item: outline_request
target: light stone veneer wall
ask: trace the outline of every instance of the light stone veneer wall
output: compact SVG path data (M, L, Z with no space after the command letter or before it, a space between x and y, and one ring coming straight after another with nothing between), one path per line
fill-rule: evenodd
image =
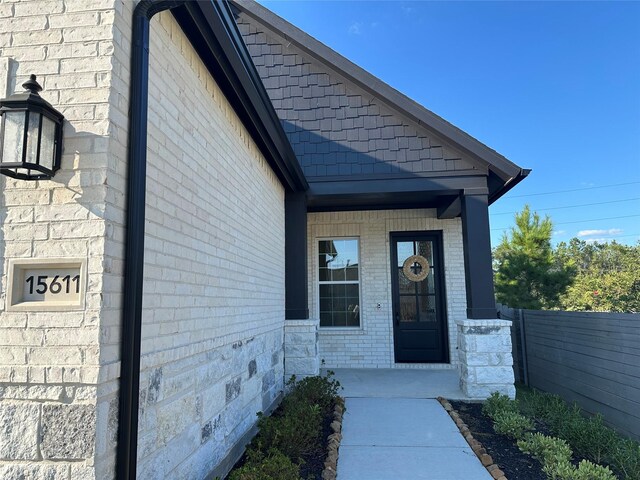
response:
M115 68L119 37L116 19L122 12L122 2L111 0L51 0L51 1L0 2L0 76L7 84L0 85L0 95L22 90L21 85L33 72L44 88L42 96L65 115L62 168L51 181L26 182L2 176L0 180L0 263L2 267L0 307L0 479L74 479L109 478L113 463L118 366L116 345L119 327L120 276L122 272L121 252L112 250L108 243L121 234L116 225L123 220L115 207L123 183L109 174L110 168L122 159L126 137L115 137L113 124L114 110L122 100L116 88L122 72ZM85 310L61 312L6 312L7 268L9 260L23 258L84 258L89 266Z
M466 300L462 235L460 218L439 220L434 209L413 209L346 212L312 213L308 214L309 304L311 316L318 319L318 238L358 237L360 247L361 328L319 328L319 357L326 368L438 368L447 366L428 364L396 364L394 359L389 232L401 231L441 230L443 235L444 265L450 361L450 367L455 368L459 362L456 319L466 319Z
M139 479L204 479L257 420L256 412L268 409L283 386L284 289L284 189L170 13L164 12L152 19L150 58L149 157L145 249L145 268L138 466Z
M512 349L511 338L511 322L506 320L492 319L457 319L458 341L461 362L460 377L460 385L463 392L468 398L486 399L495 391L515 399L515 393Z
M12 92L34 72L45 89L42 95L65 115L62 168L51 181L27 182L0 177L0 259L2 264L0 326L0 479L114 479L118 397L124 239L131 18L135 2L116 0L3 1L0 6L0 75ZM139 478L201 478L223 457L282 388L284 301L284 191L169 13L152 21L147 237L140 423ZM88 266L87 298L83 312L6 312L7 261L18 258L53 258L86 258Z

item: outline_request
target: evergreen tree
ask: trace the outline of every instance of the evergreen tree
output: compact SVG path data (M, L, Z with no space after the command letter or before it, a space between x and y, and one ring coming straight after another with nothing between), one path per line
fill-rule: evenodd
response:
M538 309L551 309L560 307L560 297L572 281L573 270L571 266L555 260L551 245L552 223L548 216L543 219L536 213L532 214L527 204L523 210L515 216L515 227L511 228L510 235L504 234L501 243L494 251L495 286L497 301L513 308Z

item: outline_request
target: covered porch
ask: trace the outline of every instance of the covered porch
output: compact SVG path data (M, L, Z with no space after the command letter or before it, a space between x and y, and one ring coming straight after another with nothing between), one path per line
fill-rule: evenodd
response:
M459 400L468 399L460 387L460 376L457 368L441 369L409 369L391 368L369 369L342 368L331 370L344 389L339 394L346 398L418 398L422 399L442 397L453 400ZM328 368L321 372L326 375Z

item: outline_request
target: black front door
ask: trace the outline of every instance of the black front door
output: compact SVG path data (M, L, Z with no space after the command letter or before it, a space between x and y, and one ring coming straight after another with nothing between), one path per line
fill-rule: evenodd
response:
M400 232L391 234L392 284L395 360L400 363L448 363L447 332L443 275L444 275L441 232Z

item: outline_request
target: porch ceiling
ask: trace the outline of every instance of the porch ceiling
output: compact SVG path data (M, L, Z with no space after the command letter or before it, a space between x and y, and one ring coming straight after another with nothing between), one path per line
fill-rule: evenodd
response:
M453 176L451 177L430 177L424 178L390 177L360 181L338 179L320 182L312 182L307 193L307 206L309 212L378 209L413 208L445 208L468 189L487 189L486 176Z

